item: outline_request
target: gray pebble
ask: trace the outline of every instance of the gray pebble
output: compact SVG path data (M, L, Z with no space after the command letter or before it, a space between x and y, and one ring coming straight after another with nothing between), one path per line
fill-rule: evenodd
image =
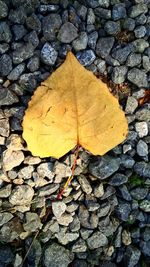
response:
M150 212L150 201L148 200L143 200L139 205L140 209L141 209L145 212Z
M117 4L113 5L112 12L112 16L113 20L117 20L121 19L126 18L126 9L124 4L122 3Z
M136 147L137 151L137 154L142 157L146 156L147 154L148 156L148 145L142 140L140 140L137 145L137 149Z
M115 39L113 38L115 37L103 37L99 39L97 43L96 50L97 55L103 58L107 57L109 55L112 48L114 44Z
M138 162L134 165L134 169L135 173L136 173L140 176L143 177L141 176L148 178L150 178L150 163L148 163L141 161L142 162Z
M139 4L135 5L131 6L131 7L129 11L129 16L132 18L134 18L140 15L141 14L143 14L147 13L148 9L147 5L145 4Z
M146 88L148 87L148 83L147 76L145 72L137 68L132 68L132 69L128 71L128 75L127 76L128 80L134 84L138 87L140 88L141 87L146 87Z
M138 106L138 102L134 97L130 96L129 96L127 100L126 106L125 110L126 114L133 114L134 112Z
M1 93L0 96L0 104L1 106L6 105L11 105L15 103L19 102L19 100L17 96L11 91L7 88L0 88Z
M17 66L9 73L8 78L8 79L13 81L18 80L18 79L24 71L25 69L25 64L23 63L21 64L20 64Z
M10 130L9 121L6 117L6 119L4 118L5 119L0 119L0 135L6 137L10 136L9 135Z
M135 20L131 18L128 17L124 19L122 23L123 30L124 29L129 31L133 31L135 27Z
M98 59L96 63L97 69L99 73L104 73L106 69L106 62L104 60L100 59Z
M22 38L27 32L27 31L23 25L14 25L12 28L15 38L15 41L17 41L21 39L22 39Z
M137 187L133 189L130 191L131 196L135 199L138 200L142 200L147 196L148 192L148 188Z
M96 23L95 22L95 15L93 9L89 8L87 14L87 23L88 25Z
M150 58L147 56L143 56L142 61L143 68L148 72L149 70L150 72Z
M108 243L107 237L103 234L97 231L98 232L95 232L92 236L87 239L87 244L89 248L90 249L94 249L104 246L106 246Z
M125 81L126 77L126 76L128 69L126 66L117 66L113 68L112 74L111 78L112 76L112 81L117 84L123 83Z
M99 7L95 8L94 11L95 15L102 19L107 19L105 20L110 19L111 19L111 10Z
M4 212L0 213L0 226L1 226L9 221L14 217L11 213L7 212Z
M0 73L2 76L6 76L11 72L12 68L12 61L11 57L7 54L3 54L0 58L0 63L1 61L0 66Z
M37 34L36 31L32 31L24 37L24 40L31 44L35 49L39 44L39 39Z
M117 195L121 197L122 198L127 201L131 201L132 199L132 198L126 185L122 185L118 187L117 191Z
M8 43L10 42L12 38L12 34L9 26L6 22L0 22L0 41Z
M31 212L26 212L25 217L25 223L23 223L23 227L26 232L31 232L29 233L33 232L38 231L36 230L41 229L42 225L39 217L38 214Z
M22 6L19 7L15 9L11 9L9 13L9 17L8 17L11 22L19 24L24 24L25 21L27 16L26 13L26 11L24 7Z
M135 35L136 38L140 38L144 37L146 33L146 29L145 26L140 26L136 27L134 31Z
M9 202L13 205L29 205L29 206L31 205L31 201L34 195L34 190L28 185L20 185L18 186L17 186L13 189L9 198Z
M131 205L129 203L123 202L125 203L120 203L115 209L115 211L117 215L119 218L120 219L123 221L127 221L129 217L131 210Z
M81 32L78 37L74 40L72 44L74 49L76 50L74 51L78 51L86 49L88 41L88 37L86 33L87 32Z
M2 19L6 17L7 17L8 13L8 9L7 5L4 1L0 1L0 19Z
M137 132L140 138L141 138L148 135L148 124L144 121L142 122L136 122L135 125L136 132Z
M141 62L141 57L142 59L141 54L135 53L131 53L128 57L126 63L127 66L131 67L138 66Z
M34 56L30 58L28 63L27 64L27 68L32 72L37 71L38 70L40 65L40 61L38 56Z
M6 198L10 196L12 188L12 186L13 185L9 184L1 188L0 189L0 198Z
M79 177L78 175L78 181L81 186L81 188L83 191L84 192L87 194L91 194L92 190L92 188L89 182L84 175L80 175Z
M128 179L129 178L125 175L120 173L117 173L111 177L108 183L113 186L119 186L125 183L127 183Z
M95 49L98 37L98 33L95 31L93 32L91 32L88 36L88 46L92 49L94 50Z
M123 47L115 48L112 52L112 57L119 61L121 64L124 64L127 58L132 51L132 45L128 45L126 46L122 48Z
M93 51L94 50L85 50L81 52L78 52L76 55L76 56L80 63L84 66L88 66L92 64L96 57Z
M63 24L60 29L57 37L59 40L60 41L63 43L69 43L71 42L78 36L77 29L72 23L68 22L67 22Z
M128 267L133 267L137 265L135 264L137 264L139 260L141 255L141 251L139 249L132 245L128 245L130 246L127 246L126 251L124 255L124 263L125 261Z
M144 39L136 39L136 40L132 42L133 48L134 48L134 52L141 53L142 53L146 50L145 49L149 47L149 42Z
M59 7L59 5L53 4L41 4L39 7L39 11L42 15L43 14L50 12L54 12L58 11Z
M54 41L59 30L62 23L62 21L60 15L56 14L51 14L43 18L42 23L42 27L44 38L47 41Z
M117 34L120 30L120 22L108 21L107 21L104 26L104 30L108 33L106 34L113 35Z
M9 44L5 43L1 44L0 45L0 54L3 54L9 50Z
M27 59L33 56L34 51L34 47L29 43L26 43L28 44L22 46L13 52L12 56L13 62L14 64L18 64L21 63Z
M145 123L150 121L150 110L146 108L143 108L141 109L136 112L136 119L139 121L143 121L143 124L145 121Z
M32 29L30 30L34 30L38 33L42 32L41 31L41 23L37 16L34 14L30 15L32 16L27 17L26 22L27 28Z
M41 51L41 58L42 60L45 64L50 66L55 64L58 54L58 53L49 43L45 43Z

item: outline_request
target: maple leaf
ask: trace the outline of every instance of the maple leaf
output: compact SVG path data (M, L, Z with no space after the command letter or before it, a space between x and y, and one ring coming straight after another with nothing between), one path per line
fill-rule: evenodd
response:
M107 85L95 77L93 73L87 70L81 65L73 54L69 52L65 61L54 73L37 88L29 104L23 119L23 137L26 141L29 149L34 156L60 158L72 149L78 144L95 155L102 155L123 141L126 137L128 131L128 127L124 112L120 109L118 101L109 91Z

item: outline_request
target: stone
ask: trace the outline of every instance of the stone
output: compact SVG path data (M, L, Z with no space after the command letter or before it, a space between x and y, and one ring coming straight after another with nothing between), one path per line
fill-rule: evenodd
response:
M122 48L120 46L119 48L115 48L112 52L112 57L119 61L120 64L124 64L127 58L131 52L132 50L132 46L130 45L128 45Z
M37 16L33 13L31 16L27 17L26 22L27 28L32 29L30 30L34 30L38 33L42 32L41 31L41 22Z
M0 189L0 198L5 198L9 197L11 193L12 186L13 185L9 184L1 188Z
M137 154L142 157L149 155L148 154L148 146L143 140L139 140L138 144L137 145L137 149L136 147L137 151Z
M149 43L144 39L140 38L142 39L136 39L136 40L132 42L134 52L141 53L142 53L146 50L145 49L149 47Z
M65 203L61 201L62 202L59 201L57 202L52 202L52 209L53 213L56 218L60 218L65 211L66 211L66 207L67 207Z
M98 7L94 9L94 11L95 15L99 17L100 19L104 19L107 20L111 19L111 10L110 9L100 8L102 7Z
M134 165L134 169L135 173L136 173L142 177L150 178L150 163L142 162L138 162Z
M54 176L53 167L53 163L49 162L44 162L46 163L41 163L37 168L37 172L41 178L46 178L44 177L50 178L48 179L52 182Z
M12 251L9 245L1 245L0 250L0 265L3 267L8 266L13 264L14 256Z
M47 13L48 12L54 12L58 11L59 7L59 6L55 4L54 5L52 4L47 5L49 4L41 4L39 7L39 12L43 14Z
M0 63L1 61L0 68L0 74L3 76L7 76L10 72L12 69L12 61L11 57L7 54L3 54L0 58Z
M78 52L76 55L76 56L79 61L83 66L87 66L91 65L96 58L95 54L94 54L93 50L83 50L85 51Z
M136 114L136 118L138 121L142 121L143 125L143 128L145 128L145 135L147 131L146 128L147 130L147 122L149 122L150 120L150 110L149 110L146 108L141 108L143 109L139 109L136 113L135 116ZM142 127L142 124L139 126ZM145 126L144 124L145 122Z
M34 169L34 167L30 165L31 166L27 166L23 168L20 170L19 170L18 174L18 178L26 180L26 179L30 179L32 176Z
M74 51L78 51L86 49L88 41L88 38L86 32L81 32L78 37L74 40L72 44L74 49L76 50Z
M131 18L128 17L124 19L122 23L123 30L124 29L129 31L133 31L135 27L135 20Z
M32 199L34 195L34 190L28 185L19 185L17 186L13 189L11 194L9 198L9 202L14 206L20 206L29 205L30 207Z
M90 25L91 24L92 26L95 22L95 16L94 12L92 8L89 8L87 14L87 24Z
M8 78L8 79L13 81L18 80L22 73L24 72L25 68L25 64L23 63L21 64L20 64L17 66L9 73Z
M100 184L95 186L94 189L94 196L97 198L101 198L104 194L104 188L102 183L100 183Z
M120 162L117 159L110 156L104 156L100 158L98 158L95 162L91 162L89 165L89 173L98 178L101 180L108 178L110 176L119 169Z
M139 137L142 138L143 138L143 137L148 135L148 124L144 121L142 122L136 122L135 125L136 132L137 132Z
M3 54L9 50L9 44L5 43L1 44L0 45L0 54Z
M111 50L113 46L115 41L114 37L102 37L100 38L99 38L97 43L96 50L96 54L100 57L104 58L104 59L109 55Z
M106 69L106 64L105 60L99 59L98 59L96 64L98 72L100 73L104 73Z
M26 41L35 48L39 45L39 39L37 34L36 31L32 31L24 37L25 42Z
M144 256L149 257L150 255L150 241L144 242L145 241L141 241L140 244L141 250L144 255Z
M136 85L136 86L140 88L141 87L146 87L146 88L148 87L148 83L147 76L145 72L137 68L132 68L132 69L128 71L127 77L129 81Z
M130 191L131 196L135 199L138 200L143 200L145 197L146 199L146 197L148 193L148 188L137 187L133 189Z
M147 72L150 71L150 58L147 56L143 56L142 61L143 67Z
M126 9L124 4L123 3L119 3L114 5L113 4L112 13L112 18L113 20L117 20L121 19L126 18L127 14L126 13Z
M110 179L108 183L113 186L119 186L123 184L127 183L128 179L129 178L125 175L120 173L117 173L113 175Z
M14 25L12 28L15 38L14 37L15 41L17 41L23 38L23 37L27 32L27 31L23 25Z
M103 234L97 231L98 232L95 232L92 236L87 239L87 244L90 250L91 248L92 250L100 247L106 246L108 243L107 237Z
M15 151L22 150L24 149L23 144L22 146L23 141L22 137L16 134L12 134L7 138L6 147L9 149Z
M112 76L112 81L117 84L123 83L125 81L128 69L126 66L116 66L115 68L114 66L112 73L111 78Z
M23 260L21 256L17 253L15 256L14 265L14 267L18 267L22 264L22 260Z
M33 165L35 165L41 163L41 159L39 157L27 156L24 160L24 164Z
M125 110L126 114L133 114L136 109L138 106L138 102L134 97L130 96L127 98L126 106Z
M87 209L84 205L80 205L79 208L79 210L78 217L82 227L89 229L93 229L97 228L98 222L98 216L95 214L94 213L90 215L89 211Z
M74 39L78 37L77 28L72 24L73 23L67 22L63 24L60 29L57 37L59 40L60 41L63 43L71 43Z
M150 200L144 199L146 200L142 200L142 202L140 202L139 206L141 210L143 210L145 212L150 212Z
M106 203L101 204L99 210L98 208L97 214L99 218L105 217L107 214L108 216L108 214L110 210L110 204L106 202Z
M77 240L79 241L76 241L72 247L72 252L77 253L84 252L88 249L87 248L85 241L81 239Z
M98 37L98 35L97 31L95 31L91 32L88 36L88 46L92 49L94 50L95 49Z
M112 35L113 35L117 34L120 30L120 22L111 21L107 21L104 26L104 30L105 30L107 34Z
M11 22L19 24L24 24L25 21L27 16L25 10L26 9L22 6L19 7L15 9L11 9L9 13L9 17L8 17Z
M41 59L43 62L44 63L47 65L51 66L55 64L58 54L58 53L49 43L45 43L41 51Z
M68 266L73 260L74 258L74 254L67 249L62 246L57 244L58 243L54 243L50 245L45 249L44 254L43 262L45 267L60 267L58 266L64 267Z
M5 171L8 171L12 169L17 166L19 166L24 159L24 155L22 151L13 151L9 149L8 149L4 151L3 154L3 164Z
M58 223L61 225L66 226L68 226L73 220L73 219L72 215L67 213L62 213L64 214L60 214L62 215L56 218Z
M126 63L126 65L130 67L134 67L140 65L141 61L141 57L142 59L141 54L135 53L131 53L128 57Z
M120 167L128 168L129 168L129 169L133 167L135 163L135 160L131 157L127 155L121 155L120 159L121 159L120 165L122 166Z
M15 103L19 102L19 100L17 96L11 91L7 88L4 88L0 86L0 104L1 106L6 105L11 105Z
M2 1L0 1L0 19L2 19L6 17L7 17L8 13L8 8L6 3Z
M36 239L33 240L32 237L25 239L25 244L27 256L29 266L32 266L33 263L35 267L37 267L38 266L42 256L42 250L40 242ZM30 246L30 250L28 252L28 250Z
M132 198L130 194L126 185L121 185L123 186L119 186L117 192L118 195L122 198L128 201L131 201L132 199Z
M129 15L131 18L135 18L141 14L143 14L147 13L148 9L147 5L143 3L142 3L135 5L131 6L130 10L129 11Z
M30 58L28 63L27 64L27 68L32 72L34 72L38 70L40 65L40 60L38 56L34 56Z
M24 45L19 48L12 53L12 57L13 61L14 64L18 64L21 63L27 59L33 56L34 52L34 48L32 44L30 43L28 43Z
M119 219L121 219L123 221L127 221L129 217L131 211L131 207L129 203L119 203L119 204L115 209L115 211Z
M62 245L66 245L69 244L69 243L74 241L77 240L78 236L79 238L79 234L77 233L68 233L62 230L60 231L59 232L55 234L55 236Z
M124 256L124 261L128 267L132 267L136 266L136 265L139 261L141 254L140 250L132 245L128 245L130 246L127 246Z
M49 184L51 185L47 185L41 188L40 189L38 193L39 197L49 196L50 195L57 191L59 187L59 185L55 184Z
M26 212L25 217L25 223L23 223L23 227L25 231L29 232L33 232L37 231L37 230L42 228L42 225L39 217L36 213L30 212Z
M1 23L0 21L0 42L4 42L9 43L10 42L12 38L12 34L9 26L7 23L2 21Z
M10 136L9 135L10 128L9 124L9 120L7 119L0 119L0 135L6 137Z
M81 174L82 175L78 176L78 181L81 186L82 191L87 194L91 194L92 190L92 188L89 182L85 176Z
M130 232L124 229L122 232L122 243L126 246L130 245L132 242L131 236Z
M54 41L59 30L61 26L62 22L60 15L56 14L50 14L43 18L42 22L42 26L44 38L47 41Z
M137 38L141 38L145 36L146 34L146 27L144 26L139 26L134 29L135 37Z

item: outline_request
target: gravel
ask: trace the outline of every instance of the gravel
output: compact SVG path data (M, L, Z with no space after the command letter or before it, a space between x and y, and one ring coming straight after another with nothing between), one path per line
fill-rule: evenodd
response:
M97 55L100 57L105 58L109 55L112 48L113 48L114 42L115 41L114 37L103 37L105 38L100 38L97 43L96 50Z
M57 58L58 53L49 43L45 43L41 51L41 59L45 64L50 66L55 64L55 62Z
M58 35L58 39L63 43L69 43L71 42L78 36L77 29L72 23L68 22L66 22L66 23L62 25L59 31Z
M138 86L139 87L146 87L147 89L148 85L147 77L145 73L145 72L137 68L132 68L134 69L129 70L127 77L129 81Z

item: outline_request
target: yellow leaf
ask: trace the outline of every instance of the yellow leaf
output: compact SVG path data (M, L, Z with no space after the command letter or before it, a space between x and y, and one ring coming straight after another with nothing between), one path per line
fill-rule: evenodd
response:
M82 66L71 52L69 52L65 61L54 73L37 88L30 102L23 119L23 137L26 141L29 149L33 155L43 157L52 157L59 158L71 150L78 144L95 155L102 155L123 141L126 137L128 129L127 122L124 113L120 108L117 99L110 93L106 84L96 78L93 73L87 70Z

